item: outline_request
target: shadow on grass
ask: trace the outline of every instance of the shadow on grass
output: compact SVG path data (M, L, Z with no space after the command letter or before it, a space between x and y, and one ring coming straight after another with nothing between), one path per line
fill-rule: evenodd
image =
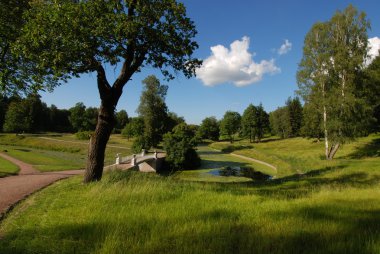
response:
M17 172L4 172L0 171L0 178L9 176L16 175L19 173Z
M138 221L130 220L115 220L106 222L92 221L80 224L61 223L56 226L38 226L25 230L15 230L8 233L0 242L0 250L1 254L30 253L101 253L105 252L122 253L234 253L305 253L314 254L318 253L335 254L368 254L377 253L379 242L380 224L379 209L366 210L359 201L342 201L338 203L330 201L316 206L302 206L284 210L273 209L262 215L269 225L257 218L252 222L243 218L243 213L224 208L211 208L206 211L194 211L179 217L175 216L167 218L153 217L155 215L138 217ZM290 225L286 222L291 220L294 224ZM272 230L273 223L277 229Z
M31 152L31 150L29 149L17 148L13 149L15 150L23 152Z
M320 188L330 186L336 188L343 188L348 186L360 188L369 187L376 185L380 183L380 175L369 175L364 172L359 172L344 174L334 177L323 177L324 174L345 168L345 166L337 166L339 167L330 168L330 167L323 169L311 171L305 174L299 174L264 182L255 182L247 184L250 187L254 187L254 192L259 195L270 198L287 199L294 199L307 197Z
M370 143L365 145L365 146L358 148L352 153L349 156L348 154L348 158L353 159L361 159L367 157L379 157L380 155L380 138L376 138L378 139L373 139Z

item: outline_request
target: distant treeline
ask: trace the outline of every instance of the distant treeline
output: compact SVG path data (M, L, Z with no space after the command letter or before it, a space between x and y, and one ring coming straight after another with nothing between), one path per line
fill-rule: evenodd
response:
M0 131L12 133L18 133L63 132L68 132L91 131L95 130L98 114L98 109L94 107L87 107L81 102L69 109L60 109L53 105L52 104L49 108L46 103L42 102L38 94L30 94L25 99L18 96L8 97L0 95ZM128 116L126 110L122 110L115 113L117 121L116 127L116 131L121 130L128 122Z

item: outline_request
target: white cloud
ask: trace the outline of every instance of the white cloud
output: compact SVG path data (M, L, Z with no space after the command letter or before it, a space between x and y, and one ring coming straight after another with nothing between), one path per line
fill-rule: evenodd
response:
M368 48L369 48L368 52L369 56L369 61L368 59L367 64L369 64L379 55L380 43L380 38L378 37L368 38Z
M288 53L292 48L292 43L288 40L286 39L285 41L277 51L278 54L281 55Z
M198 79L202 80L203 83L208 86L212 86L224 83L232 83L236 86L240 87L248 85L262 80L264 74L268 73L273 74L280 72L280 68L276 66L273 59L269 60L263 60L259 63L254 62L253 57L255 54L248 51L250 41L249 37L245 36L240 40L237 40L230 44L230 50L222 45L219 45L211 47L211 55L203 61L203 65L196 72Z

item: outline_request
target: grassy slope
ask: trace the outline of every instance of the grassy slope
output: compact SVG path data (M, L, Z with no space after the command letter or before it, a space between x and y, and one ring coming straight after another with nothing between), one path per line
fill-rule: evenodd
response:
M6 149L10 155L35 166L35 168L41 171L56 171L63 170L84 168L87 154L88 145L86 141L79 141L74 139L72 135L57 135L50 137L59 140L73 141L78 143L66 142L61 142L54 140L43 139L40 135L26 136L10 134L2 134L0 137L0 149L2 150ZM111 147L107 147L106 152L105 165L112 164L115 162L115 154L120 153L130 154L129 150ZM110 142L125 148L130 148L130 142L124 141L119 134L111 137Z
M354 187L346 183L326 186L303 193L298 197L279 196L276 190L262 192L258 187L247 185L200 184L164 179L153 175L149 176L131 172L122 174L115 173L106 176L102 182L89 185L81 185L79 178L63 181L40 192L21 204L3 221L0 231L3 237L0 241L0 253L74 253L121 253L212 253L380 253L380 221L378 215L380 208L380 186L374 183Z
M0 177L2 177L15 174L19 171L19 168L15 165L8 161L0 157Z
M85 185L80 184L81 179L77 177L60 182L34 195L16 207L13 211L0 225L0 253L178 253L369 253L380 253L380 181L379 136L373 136L344 147L335 163L324 168L324 161L311 156L319 145L300 139L265 143L257 152L264 156L288 165L285 176L269 183L258 184L252 183L196 183L131 172L106 174L101 182ZM300 176L292 175L297 169L307 172ZM296 162L297 157L301 162L306 160L306 165ZM298 149L299 153L287 153ZM313 161L307 162L309 155Z

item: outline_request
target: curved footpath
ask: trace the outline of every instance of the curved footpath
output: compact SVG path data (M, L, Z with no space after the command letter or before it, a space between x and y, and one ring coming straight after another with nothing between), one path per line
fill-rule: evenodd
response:
M19 202L24 199L31 194L59 180L67 178L76 175L83 174L85 170L73 170L50 172L40 172L34 169L32 165L23 162L10 156L0 152L0 156L5 159L8 160L18 166L20 170L18 175L0 178L0 219Z
M239 157L239 158L255 162L260 164L265 165L271 168L277 173L278 173L278 172L277 168L273 165L263 161L259 160L249 157L233 153L230 153L232 156Z

